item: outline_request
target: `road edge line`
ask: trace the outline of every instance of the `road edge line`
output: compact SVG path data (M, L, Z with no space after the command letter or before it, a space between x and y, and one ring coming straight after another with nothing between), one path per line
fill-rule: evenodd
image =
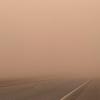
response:
M85 82L76 88L74 89L66 95L61 98L60 100L65 100L70 96L76 92L84 86L90 82L90 80L89 80Z

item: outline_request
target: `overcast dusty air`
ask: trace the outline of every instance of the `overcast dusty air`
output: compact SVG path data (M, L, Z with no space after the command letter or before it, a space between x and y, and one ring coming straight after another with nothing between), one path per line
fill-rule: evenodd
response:
M100 1L98 0L1 0L0 3L0 100L100 100Z
M100 42L99 37L100 39L100 1L98 0L2 0L4 1L0 1L0 77L23 77L27 76L48 75L63 75L63 74L67 76L89 76L94 75L98 76L100 72L100 48L99 46Z

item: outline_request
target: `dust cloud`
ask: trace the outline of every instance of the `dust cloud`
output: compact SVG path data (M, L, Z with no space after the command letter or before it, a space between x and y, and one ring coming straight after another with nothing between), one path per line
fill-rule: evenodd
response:
M99 76L100 70L100 44L100 1L98 0L3 0L1 1L0 2L0 77L22 77L31 76L54 75L70 77L73 76L80 77Z

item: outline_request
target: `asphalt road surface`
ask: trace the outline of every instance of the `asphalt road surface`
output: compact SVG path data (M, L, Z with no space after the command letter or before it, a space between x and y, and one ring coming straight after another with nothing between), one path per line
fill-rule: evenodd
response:
M16 80L4 81L0 81L0 100L58 100L71 91L76 88L84 82L83 80L75 79L50 79L36 80L32 79L30 80ZM95 87L95 83L94 82L92 86L92 83L90 86L90 90L92 94L98 90L98 89L99 88ZM84 95L80 97L80 98L84 96L85 94L84 92ZM94 87L94 88L92 87L93 85ZM94 99L89 99L92 100ZM83 100L82 98L81 100ZM85 100L87 100L86 98ZM96 98L95 100L97 100ZM88 93L88 90L87 91Z
M96 79L98 80L94 80L90 82L81 94L80 96L77 96L79 97L75 100L100 100L100 80Z

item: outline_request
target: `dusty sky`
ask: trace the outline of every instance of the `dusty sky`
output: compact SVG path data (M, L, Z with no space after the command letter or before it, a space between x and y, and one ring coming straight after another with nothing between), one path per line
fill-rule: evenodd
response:
M7 77L28 76L53 74L60 75L66 74L68 76L84 76L99 75L100 71L100 15L100 1L98 0L1 0L0 3L0 77Z

